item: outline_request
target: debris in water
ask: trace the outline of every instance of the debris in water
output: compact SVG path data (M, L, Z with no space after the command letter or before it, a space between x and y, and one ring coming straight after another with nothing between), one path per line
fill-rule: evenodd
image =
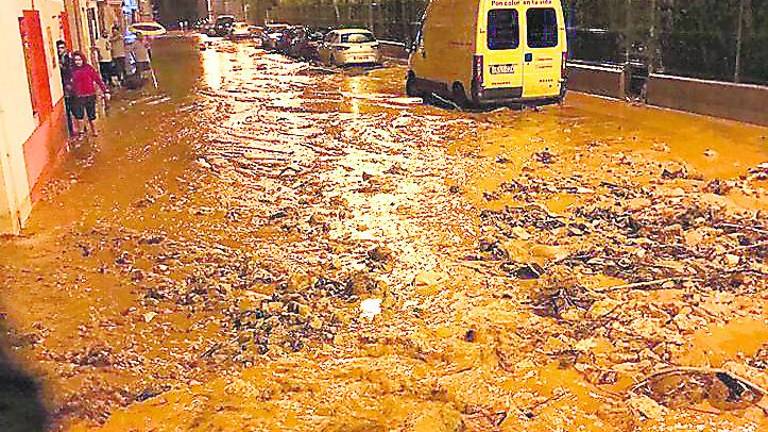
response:
M371 320L376 316L381 313L381 305L382 299L367 299L362 301L360 305L361 318L365 318Z
M677 367L663 370L655 373L646 378L632 388L632 393L645 395L651 398L656 402L669 408L678 409L692 406L706 401L714 408L724 411L743 409L756 404L761 401L766 394L765 390L754 384L727 371L719 369L688 367Z

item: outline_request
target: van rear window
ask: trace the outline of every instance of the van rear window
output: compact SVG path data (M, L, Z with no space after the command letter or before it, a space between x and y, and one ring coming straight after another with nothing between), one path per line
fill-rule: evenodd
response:
M543 48L554 47L558 45L558 29L555 9L551 8L533 8L527 10L526 14L527 24L527 44L529 48Z
M519 46L519 31L518 12L514 9L496 9L488 11L488 29L487 42L489 50L499 50L514 49Z
M348 34L341 34L341 43L366 43L375 41L375 37L370 33L352 33Z

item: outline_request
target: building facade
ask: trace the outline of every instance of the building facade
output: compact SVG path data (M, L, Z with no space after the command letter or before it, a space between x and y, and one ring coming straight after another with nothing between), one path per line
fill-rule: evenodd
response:
M232 15L236 17L236 19L240 21L245 20L246 10L246 3L242 0L210 0L210 5L209 14L214 18L223 15Z
M18 233L28 217L40 186L56 162L65 151L67 139L65 111L58 58L55 45L57 40L66 40L73 44L69 17L65 10L64 0L2 0L0 4L0 54L4 62L2 74L4 92L0 92L0 233Z

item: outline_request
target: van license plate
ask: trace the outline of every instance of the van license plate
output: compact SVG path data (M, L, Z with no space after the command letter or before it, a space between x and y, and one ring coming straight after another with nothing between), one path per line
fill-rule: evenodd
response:
M515 72L515 64L505 64L503 65L491 65L490 68L490 73L494 75L501 74L514 74Z

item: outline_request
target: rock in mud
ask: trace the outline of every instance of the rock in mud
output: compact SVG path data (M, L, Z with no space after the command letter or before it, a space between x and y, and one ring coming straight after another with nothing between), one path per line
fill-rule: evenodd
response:
M385 246L380 246L368 251L367 255L370 260L379 263L386 263L390 261L393 257L393 253L391 249Z
M141 402L155 397L161 394L170 390L170 386L166 385L162 385L158 386L151 386L147 387L138 394L135 398L136 402Z
M647 419L659 419L665 416L668 411L665 407L657 403L656 401L649 397L644 395L636 396L629 399L627 403L633 409Z
M724 411L743 409L753 405L762 400L765 395L764 391L751 383L724 370L703 368L681 367L661 371L651 375L633 388L634 393L647 396L656 402L669 408L678 409L693 406L703 402L708 402L712 407Z

